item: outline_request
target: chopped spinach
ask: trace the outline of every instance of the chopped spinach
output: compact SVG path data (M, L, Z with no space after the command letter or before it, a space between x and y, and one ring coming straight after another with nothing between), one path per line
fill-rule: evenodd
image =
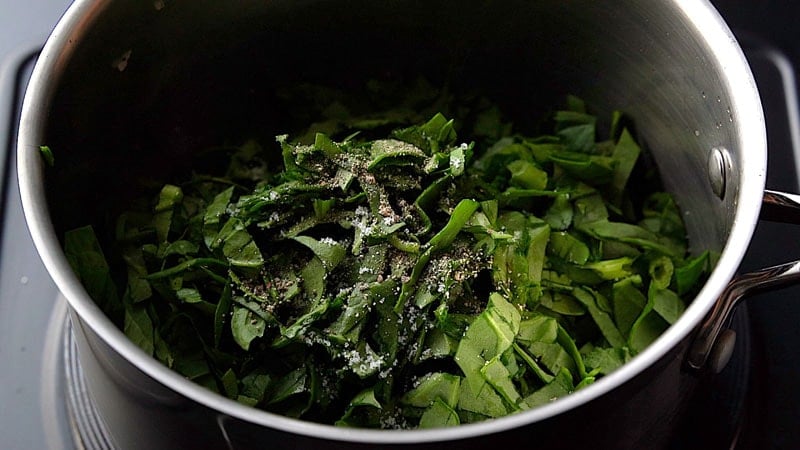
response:
M685 302L712 267L709 252L690 258L680 213L670 195L637 187L640 146L615 114L609 140L598 141L598 119L586 113L584 102L571 96L568 109L555 113L549 133L534 137L514 134L493 106L474 119L473 142L458 141L458 124L438 112L420 124L408 123L413 113L401 109L382 117L338 115L323 124L328 134L306 130L298 141L277 137L283 169L265 173L268 150L248 141L232 156L224 176L196 175L190 180L161 186L148 210L128 212L118 219L116 247L122 254L109 265L90 226L66 233L66 256L98 305L146 352L190 379L244 404L307 420L353 427L394 428L451 426L523 411L562 397L615 370L657 338L685 310ZM395 128L380 138L363 137L389 125ZM114 282L127 277L124 290Z

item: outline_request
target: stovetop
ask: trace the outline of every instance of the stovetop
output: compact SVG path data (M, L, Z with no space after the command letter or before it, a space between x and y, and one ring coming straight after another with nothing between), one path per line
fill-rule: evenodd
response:
M0 193L2 229L0 236L0 361L0 405L0 449L34 449L71 450L76 448L67 416L63 373L60 355L59 329L64 321L53 321L59 310L63 319L64 303L57 301L57 290L40 262L24 223L13 164L13 153L19 97L35 56L55 23L69 4L68 0L29 0L25 2L0 2L0 146L0 168L1 174Z
M15 130L20 99L37 54L52 27L69 4L69 0L27 0L23 2L0 2L0 180L0 305L0 434L0 449L36 449L61 450L109 448L114 444L104 439L102 424L91 415L92 406L78 368L66 318L66 305L39 260L24 223L14 168ZM694 399L675 440L674 448L800 448L800 384L796 381L800 365L800 293L800 286L752 297L733 321L741 336L732 363L717 377L707 380ZM800 193L797 170L800 159L800 113L794 69L800 66L800 36L792 30L800 9L790 0L713 0L741 42L756 77L765 110L769 149L767 188ZM800 258L800 239L794 239L798 227L760 222L741 269L747 271Z

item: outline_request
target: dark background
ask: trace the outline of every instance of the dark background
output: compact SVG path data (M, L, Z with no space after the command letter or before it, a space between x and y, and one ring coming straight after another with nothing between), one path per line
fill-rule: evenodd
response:
M767 41L784 51L792 60L797 61L800 56L800 31L798 25L800 18L800 3L795 0L711 0L712 4L716 7L737 36L748 33L754 34Z
M745 419L746 423L737 448L800 448L800 286L748 298L747 305L753 336L753 351L751 387L755 394L755 400L748 404ZM795 70L800 66L800 2L789 0L712 0L742 44L752 64L764 105L768 134L769 154L767 188L798 193L797 176L793 171L792 148L787 135L786 111L767 105L779 105L783 91L769 75L761 75L756 57L750 58L752 54L764 48L777 50L785 55ZM800 259L800 226L761 222L740 271L748 271L789 261Z

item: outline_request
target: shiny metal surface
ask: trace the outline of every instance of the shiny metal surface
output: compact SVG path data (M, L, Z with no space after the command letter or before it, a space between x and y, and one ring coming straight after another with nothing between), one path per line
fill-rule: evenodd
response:
M800 223L800 195L770 190L766 190L764 196L761 214L762 219L776 222L795 223Z
M96 407L79 361L78 348L74 335L72 325L64 309L60 318L65 322L62 335L60 340L63 346L63 359L65 382L65 389L67 408L72 428L72 436L75 441L76 447L82 450L114 450L120 448L113 441L101 416ZM59 299L62 303L66 301L59 296Z
M723 201L727 186L727 178L732 170L732 166L729 152L724 148L720 147L716 147L711 150L709 156L707 172L709 182L713 193Z
M692 332L710 309L738 267L757 220L765 178L766 144L763 115L754 82L741 51L725 24L706 1L512 1L489 7L483 1L454 1L381 3L324 1L245 1L232 4L217 1L113 2L106 0L76 0L51 36L34 71L23 107L18 145L20 189L26 216L37 249L87 337L80 347L83 357L97 359L95 378L109 377L108 396L123 390L143 404L159 404L158 413L141 417L144 430L152 425L200 427L227 439L294 435L310 445L435 443L449 440L484 437L505 431L536 432L535 424L566 414L621 388L642 388L641 374L678 358ZM143 170L152 170L155 154L165 171L180 163L187 148L238 130L236 120L222 121L220 107L233 99L247 102L247 95L229 97L231 86L256 93L264 84L320 75L320 63L329 82L365 75L384 64L421 71L435 78L448 69L437 62L452 61L453 54L462 55L460 79L478 85L523 116L569 92L583 97L602 114L622 108L635 119L641 140L651 149L667 185L682 207L694 250L718 250L722 256L710 279L681 319L645 351L621 369L589 387L543 407L493 421L439 430L390 431L352 430L302 422L245 407L186 381L137 349L96 307L71 271L58 243L62 232L76 221L98 220L125 197L126 183ZM721 200L707 182L708 154L720 146L729 150L731 168ZM114 412L113 397L96 396L112 433L124 433L125 418ZM37 148L46 144L56 151L57 170L72 178L45 170ZM242 110L261 120L271 115L246 103ZM146 448L165 446L157 433L147 433ZM188 80L215 80L215 69L225 84L182 83ZM357 47L362 58L341 58ZM186 425L186 404L196 421ZM132 144L136 152L115 152Z
M724 290L711 312L702 322L694 342L687 356L687 364L694 369L703 369L710 354L719 352L714 347L718 345L731 345L727 342L719 343L718 339L740 301L753 294L766 289L777 288L800 281L800 261L794 261L737 276ZM800 195L769 190L765 190L760 218L770 221L791 223L800 224ZM721 370L725 364L714 363L712 365L716 371Z
M702 323L687 356L687 362L692 368L699 369L703 368L720 334L738 303L747 296L762 290L783 286L800 281L800 261L794 261L738 276L726 287L709 315Z

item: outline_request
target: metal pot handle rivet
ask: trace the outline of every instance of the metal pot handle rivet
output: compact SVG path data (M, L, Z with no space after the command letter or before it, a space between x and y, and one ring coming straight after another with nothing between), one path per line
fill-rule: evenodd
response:
M736 341L736 332L730 329L726 329L721 332L709 356L708 364L709 368L713 373L718 374L726 367L732 356Z
M708 160L707 165L708 180L712 190L717 197L723 200L725 195L727 183L727 175L732 168L730 155L727 149L720 147L716 147L711 149Z

